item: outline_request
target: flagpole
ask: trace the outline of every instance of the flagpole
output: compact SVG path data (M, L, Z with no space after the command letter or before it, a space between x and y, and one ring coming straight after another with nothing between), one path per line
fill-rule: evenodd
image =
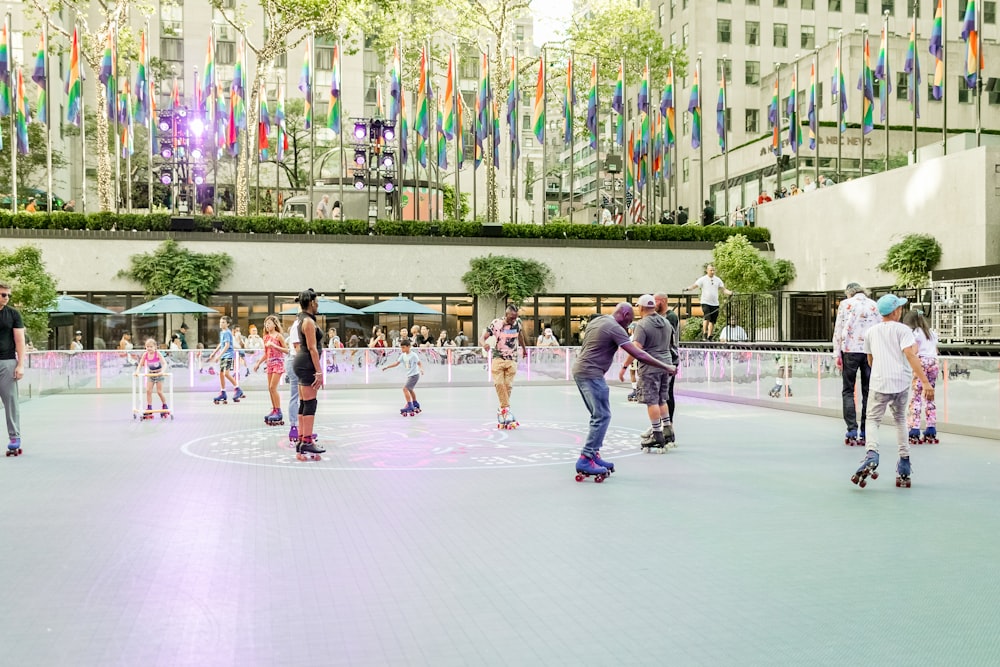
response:
M984 88L982 77L982 47L983 43L982 38L982 12L984 3L981 2L976 4L975 24L976 26L976 52L975 56L976 60L976 137L977 147L982 146L981 139L982 128L981 105L982 93Z
M442 191L441 170L441 166L438 153L439 146L438 145L443 137L447 143L446 135L444 134L443 121L442 117L442 127L439 134L437 130L437 124L435 121L435 141L433 142L434 150L434 167L435 181L434 206L435 212L434 221L439 221L442 217L442 203L439 199ZM443 116L442 105L443 101L440 96L441 92L439 87L436 106L438 111L435 115L435 119ZM445 144L445 158L447 155L447 147Z
M677 86L676 75L675 60L672 58L670 62L672 105L673 103L675 124L674 129L674 139L672 151L668 150L672 155L672 160L671 181L673 186L672 205L673 210L679 210L680 205L679 202L679 138L677 134L676 117L677 101L680 92Z
M477 150L481 147L482 143L480 136L480 116L482 112L480 105L480 86L483 84L477 76L476 93L473 120L473 152L472 175L472 222L476 221L478 213L477 189L478 173L477 157L479 157ZM477 63L480 76L482 75L482 52L480 52L480 56ZM483 150L481 155L485 156L485 150Z
M87 213L86 159L86 146L85 97L82 93L79 98L80 104L80 109L81 151L82 165L81 212ZM81 86L83 75L83 63L78 59L77 63L80 71ZM75 20L74 25L74 34L78 36L78 25Z
M918 160L918 146L917 144L919 92L919 71L917 45L917 9L919 0L913 0L912 35L913 59L910 84L913 97L912 110L913 161L915 164Z
M542 141L542 194L540 198L541 208L541 224L545 224L547 220L547 132L547 80L548 76L547 61L547 50L544 46L541 52L543 76L543 99L542 116L543 120Z
M153 142L154 129L157 121L153 116L153 108L154 77L149 65L149 23L148 18L145 24L144 38L146 42L146 46L143 63L147 77L145 95L148 109L147 118L147 205L148 214L153 212L153 173L152 168L154 151Z
M866 60L866 56L868 51L868 39L869 35L867 25L861 23L862 45L862 99L859 108L861 115L860 132L861 130L860 153L860 178L865 177L865 120L864 97L866 92L865 88L867 83L865 80L866 68L870 65L870 61Z
M699 137L699 196L697 203L696 211L701 211L704 201L704 159L703 155L704 145L703 127L698 130L703 135ZM702 84L702 54L700 51L698 54L696 69L698 76L699 88L698 103L701 108L702 126L704 125L704 115L703 111L704 107L703 98L704 96L700 88Z
M645 162L644 167L646 186L644 190L646 206L646 224L651 220L653 209L653 194L654 186L652 176L652 152L654 123L653 122L653 106L650 102L651 92L651 83L649 75L649 57L647 52L646 64L644 72L647 100L646 123L649 133L646 137L646 142L643 148ZM640 123L640 135L642 132L642 128Z
M452 105L454 117L455 145L455 186L453 211L455 221L463 221L461 202L460 165L463 156L460 154L462 146L462 121L457 97L461 94L460 87L457 39L453 51L454 56L452 68L453 84L453 90Z
M600 143L601 137L599 93L599 58L595 54L594 59L594 90L597 97L595 107L595 133L596 137L595 160L595 171L596 181L594 190L595 194L595 212L598 216L598 223L601 223L601 183L602 185L601 174ZM571 166L571 202L575 202L573 188L573 171ZM614 177L611 178L612 182L611 197L608 199L613 202L614 189Z
M775 99L773 103L775 104L775 124L772 130L772 137L777 137L773 141L772 151L776 158L776 194L781 192L782 174L781 129L780 78L780 63L775 62Z
M308 189L309 203L309 214L310 232L313 228L315 213L314 190L315 142L315 127L316 123L314 101L314 69L315 35L311 30L308 37L309 53L309 70L307 80L307 95L311 118L310 123L310 160Z
M346 176L346 162L344 142L343 123L343 118L345 110L342 100L338 100L341 104L341 111L338 117L338 130L340 160L339 199L341 203L341 218L347 218L344 214L346 203L344 191L344 180ZM342 89L343 82L342 57L342 34L338 34L337 51L337 61L336 65L337 75L341 80L337 82L339 88L338 93L342 99L343 94ZM315 58L312 54L316 45L311 44L311 58ZM402 179L400 179L399 186L402 189ZM310 73L312 76L312 63ZM400 59L403 55L400 51Z
M436 130L436 112L432 111L433 89L431 83L432 78L430 40L425 40L424 51L425 69L424 73L425 81L425 88L427 135L424 139L427 159L425 168L426 184L428 199L428 221L435 221L435 198L432 189L431 172L433 163L436 159L436 143L434 135ZM433 114L435 121L430 120ZM433 133L431 127L435 127Z
M284 138L280 124L276 123L276 136L275 159L275 193L274 202L276 219L281 220L282 206L280 192L280 175L281 171L279 155L282 155ZM281 87L282 89L281 73L281 69L275 68L276 82L276 93L278 98L276 101L276 113L277 115L278 102L282 100ZM282 113L284 113L283 105L281 105L282 109Z
M115 199L115 213L120 215L121 183L121 157L119 112L118 59L118 36L117 23L113 22L110 27L112 39L112 52L111 77L114 87L111 97L111 107L113 111L115 139L113 143L115 151L115 185L113 190Z
M127 213L132 214L133 210L133 190L131 178L132 174L132 147L130 146L127 151L126 156L126 173L127 177L126 206ZM134 125L129 122L131 107L131 93L125 95L125 110L127 122L127 130L134 133ZM131 63L128 68L128 73L126 79L126 85L131 77Z
M884 171L889 171L890 137L890 118L889 111L890 91L886 87L890 85L889 73L887 70L884 74L884 79L882 84L883 88L880 88L880 96L885 94L885 118L884 122L885 142ZM888 28L890 11L886 9L883 14L883 22L882 31L885 38L886 51L885 54L885 68L889 71L889 56L890 48Z
M816 118L814 161L815 172L814 183L815 187L819 188L820 164L820 149L821 145L820 136L821 124L818 117L819 113L818 104L813 111ZM819 54L818 49L814 49L814 75L811 81L811 95L813 94L812 89L821 79L819 71Z
M10 118L9 127L11 170L11 213L16 214L18 209L17 176L16 153L17 155L16 120L17 88L13 73L13 53L11 31L12 20L10 10L5 14L5 32L7 40L7 69L6 74L8 81L10 108Z
M799 148L797 140L799 131L801 126L799 114L798 81L798 70L800 55L795 55L793 70L793 92L795 101L793 117L790 119L790 123L794 123L795 127L789 131L795 133L796 139L794 150L796 162L795 163L795 185L797 189L800 185L800 168L798 152Z
M947 113L948 106L947 99L947 56L948 52L947 43L947 33L948 0L941 0L942 4L942 66L943 74L941 84L941 95L943 116L942 121L942 155L946 157L947 153L948 128Z
M574 186L574 163L575 141L575 106L572 104L575 91L573 87L574 67L575 67L574 54L571 50L570 55L570 63L569 67L570 79L567 83L567 102L570 128L570 148L569 171L569 191L568 195L569 203L569 220L570 224L574 224L575 205ZM597 184L601 183L599 165L595 172ZM560 181L560 190L562 194L561 179ZM598 186L595 190L599 190Z
M843 102L841 98L846 94L840 81L846 81L842 71L842 54L843 32L841 29L838 34L837 62L835 86L837 89L837 130L838 134L837 149L837 183L842 182L842 152L843 130Z
M728 129L726 125L726 119L728 115L728 93L725 75L725 62L728 56L723 54L723 63L721 72L723 104L723 115L721 128L723 137L724 187L724 207L725 215L724 220L728 223L730 212L729 173L728 148Z
M400 35L397 39L397 51L399 62L399 69L397 73L399 90L399 98L398 102L399 114L397 115L395 129L397 141L397 159L394 171L396 172L398 190L394 199L395 219L401 222L403 218L402 205L402 196L404 191L405 165L403 161L403 138L402 128L405 111L403 76L402 67L403 55ZM344 166L342 157L341 172L341 192L343 189ZM343 136L341 132L340 138L343 143ZM341 113L341 126L343 121ZM342 207L344 201L342 198Z
M628 99L625 64L624 54L621 59L622 104L621 124L622 122L622 147L623 165L627 169L628 167L626 163L628 156L627 144L628 140ZM623 226L628 226L629 213L626 198L628 191L627 186L628 184L626 178L625 187L623 187L622 202L622 214ZM632 183L634 189L636 183Z
M44 92L46 104L45 122L46 128L46 159L47 181L47 211L50 215L52 211L53 172L52 167L51 115L51 107L52 105L49 94L50 90L49 82L50 72L48 52L49 34L49 22L47 17L42 26L44 50L43 57L44 74L45 78L44 87Z
M257 137L255 142L256 146L255 150L256 154L255 177L256 184L255 185L256 190L255 205L255 215L260 216L260 164L262 155L260 149L260 135L261 124L260 111L262 103L261 97L265 94L265 82L262 80L258 90L258 125L256 133Z
M217 72L216 67L213 66L209 84L212 97L213 111L211 115L213 120L212 134L213 140L212 152L213 172L213 204L212 208L214 216L219 214L218 205L218 165L219 143L218 131L219 119L217 118L218 110L218 88L216 84ZM216 41L216 29L214 21L210 31L211 47L214 61L217 46ZM148 20L147 22L147 35L148 33Z
M516 195L516 162L514 154L515 140L517 136L520 104L519 95L519 90L516 79L518 71L516 46L516 42L512 38L512 62L511 73L512 81L508 84L514 87L514 113L512 119L508 113L510 159L509 166L509 216L512 223L517 224Z

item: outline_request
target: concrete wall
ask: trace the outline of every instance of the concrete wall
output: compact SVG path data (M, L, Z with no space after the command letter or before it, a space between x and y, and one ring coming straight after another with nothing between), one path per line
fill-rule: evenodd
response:
M910 233L925 233L934 236L944 249L937 270L1000 263L1000 148L983 147L901 168L794 197L783 199L758 207L757 224L770 229L777 257L794 261L799 275L789 288L796 290L839 290L852 280L868 285L892 285L895 277L875 269L884 259L888 248Z

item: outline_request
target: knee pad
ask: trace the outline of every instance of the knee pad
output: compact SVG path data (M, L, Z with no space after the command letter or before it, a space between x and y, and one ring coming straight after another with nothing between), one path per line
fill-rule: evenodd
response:
M317 399L304 400L300 400L299 411L299 415L304 416L311 416L315 415L317 406Z

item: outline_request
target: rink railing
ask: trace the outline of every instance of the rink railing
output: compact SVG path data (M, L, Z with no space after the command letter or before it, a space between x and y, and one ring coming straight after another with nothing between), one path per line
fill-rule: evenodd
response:
M772 403L777 407L840 415L842 406L842 380L831 353L682 348L677 391L726 400ZM25 378L20 385L22 400L50 393L106 391L130 392L139 352L102 351L30 353ZM941 357L936 399L939 424L967 428L1000 431L1000 362L993 357ZM382 367L394 361L399 350L341 349L323 351L324 382L328 391L343 387L398 387L404 382L401 366L382 373ZM424 366L423 385L491 385L489 359L480 348L414 348ZM580 348L570 347L531 348L520 364L515 384L563 384L572 382L572 366ZM218 363L208 364L208 351L189 350L164 352L176 391L219 391ZM247 351L233 363L246 392L266 391L266 365L247 375L247 368L253 368L261 352ZM615 388L623 355L620 351L608 374L609 383Z

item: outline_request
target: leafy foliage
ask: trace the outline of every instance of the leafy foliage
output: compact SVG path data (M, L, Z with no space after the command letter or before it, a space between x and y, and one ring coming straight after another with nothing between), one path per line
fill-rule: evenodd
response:
M703 318L699 317L689 317L684 323L681 329L680 338L683 341L695 341L701 339Z
M46 272L40 248L29 245L25 245L12 250L0 250L0 280L12 285L11 305L22 313L29 339L46 341L48 325L48 314L45 310L51 306L57 297L55 283L52 277Z
M28 123L28 129L29 153L25 155L18 152L16 157L17 177L17 184L19 191L19 199L23 199L23 194L27 188L36 188L44 191L47 187L46 176L46 140L44 126L38 123ZM6 193L10 193L10 181L11 163L9 159L0 159L0 187ZM66 166L67 163L62 153L53 147L52 156L52 164L54 172ZM10 123L5 122L0 124L3 146L7 147L11 146L9 135Z
M130 258L130 268L119 272L118 276L132 279L140 283L148 296L157 296L172 293L205 304L210 296L214 294L222 280L232 270L232 257L225 253L200 254L181 247L175 240L171 239L164 242L155 252L135 255Z
M940 260L942 255L942 248L933 236L926 234L910 234L888 249L885 260L877 268L882 271L895 274L896 278L895 288L914 288L926 286L928 280L928 274Z
M775 271L770 261L761 255L760 251L752 246L746 236L741 234L733 236L724 242L717 243L713 252L713 263L719 276L725 281L727 288L737 292L760 292L772 289L775 279Z
M466 219L470 210L469 201L470 195L466 191L461 194L460 212L456 217L455 204L455 192L454 187L447 185L442 185L443 195L443 205L444 215L449 216L453 219L461 221Z
M777 291L782 289L792 282L795 278L797 274L794 264L790 260L784 259L777 259L772 265L774 278L770 289Z
M462 280L470 294L477 296L490 297L500 300L508 299L515 304L520 304L535 294L544 293L551 284L553 277L551 269L541 262L508 256L496 256L491 254L487 256L475 258L470 261L470 270L462 276Z

